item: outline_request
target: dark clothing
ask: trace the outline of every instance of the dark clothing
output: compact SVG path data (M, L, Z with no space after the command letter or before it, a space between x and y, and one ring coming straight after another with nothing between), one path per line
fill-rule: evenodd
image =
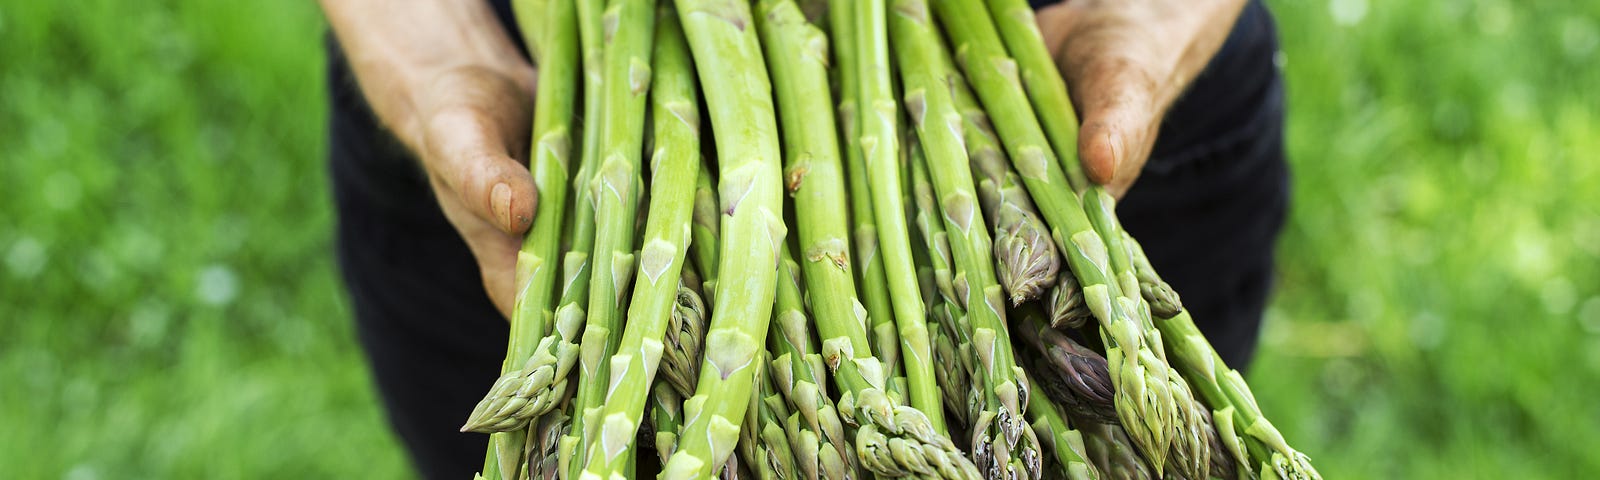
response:
M1144 245L1153 265L1178 293L1205 335L1229 365L1244 370L1253 355L1273 275L1275 244L1287 214L1289 195L1289 174L1284 152L1284 96L1282 78L1275 61L1278 50L1275 22L1262 4L1254 0L1245 8L1219 53L1167 113L1148 164L1116 210L1126 229Z
M331 106L329 163L338 216L337 255L354 307L359 335L392 424L424 478L464 479L481 468L487 435L457 433L468 412L497 375L508 328L486 296L470 252L443 215L416 160L377 123L361 95L336 43L328 42L328 76ZM1149 164L1118 210L1125 227L1143 243L1153 264L1183 297L1203 331L1231 365L1243 367L1252 355L1272 277L1273 247L1287 208L1288 186L1283 147L1283 107L1281 79L1273 60L1278 47L1273 20L1262 4L1251 1L1216 58L1167 115ZM506 0L494 0L495 8L511 35L517 35Z

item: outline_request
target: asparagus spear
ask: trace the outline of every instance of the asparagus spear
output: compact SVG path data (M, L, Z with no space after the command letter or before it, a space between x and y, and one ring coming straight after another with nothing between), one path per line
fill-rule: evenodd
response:
M682 271L674 307L670 316L666 336L666 346L651 398L651 416L655 433L655 445L660 461L663 465L676 446L678 430L682 423L682 398L692 395L702 356L706 319L709 315L698 289L702 283L693 268L685 267ZM700 179L706 176L702 170Z
M942 41L932 26L925 0L894 0L896 14L891 20L906 97L905 102L925 152L926 171L930 172L955 265L953 302L967 312L976 361L983 373L974 378L983 390L981 413L974 424L972 451L980 468L990 472L990 478L1036 478L1040 475L1041 459L1037 441L1024 419L1030 391L1025 377L1015 359L1008 337L1003 294L996 278L990 233L979 211L977 195L961 135L962 117L955 106L949 86L954 79L951 71L942 67Z
M519 22L527 32L524 39L530 51L546 50L542 64L552 72L537 88L535 116L531 136L534 141L530 164L535 185L546 199L537 206L534 220L518 254L515 284L519 286L515 299L506 358L501 370L507 384L524 384L528 378L522 369L531 366L538 370L539 364L533 361L535 348L551 326L556 274L556 259L560 252L560 241L566 197L566 182L570 151L574 93L576 89L576 76L559 74L576 69L576 21L571 1L556 0L542 20L547 24L536 28L536 20L528 12L545 3L521 0L514 4ZM496 472L503 478L515 478L522 462L526 434L519 424L506 433L493 435L492 460L485 465L485 472ZM541 404L541 399L514 395L499 397L498 411L521 411L523 406ZM513 423L526 423L524 418ZM537 39L542 31L545 39Z
M683 427L679 447L663 468L664 479L711 477L730 457L753 388L756 354L763 347L774 298L777 251L786 234L781 217L781 181L780 154L768 77L747 3L722 0L675 0L704 91L717 93L707 97L718 157L722 220L719 277L706 344L706 353L694 396L685 402L686 423Z
M1172 426L1178 424L1169 378L1177 374L1147 345L1140 321L1127 311L1120 287L1110 280L1105 241L1094 229L1056 161L1017 79L1015 62L1008 58L988 13L976 0L934 0L938 18L955 45L963 68L985 107L1027 188L1052 229L1052 238L1066 255L1073 273L1083 287L1085 298L1100 323L1116 391L1116 406L1134 441L1160 473L1172 441Z
M1000 265L998 272L1001 283L1009 294L1013 306L1038 298L1051 288L1058 277L1072 277L1059 274L1061 263L1060 254L1051 242L1048 229L1002 149L990 123L988 115L978 104L963 78L956 78L950 82L956 108L961 112L963 137L974 173L979 175L977 186L981 206L994 230L994 253ZM949 65L949 57L941 55L941 64Z
M543 46L546 33L546 16L555 13L550 10L552 0L515 0L512 4L514 20L521 34L521 40L536 65L544 65L541 49Z
M800 266L794 261L787 248L783 247L772 327L777 332L768 338L772 361L769 375L794 415L792 427L786 433L794 464L786 469L797 471L803 479L842 478L852 473L841 461L847 457L849 443L844 437L844 428L837 414L826 415L836 409L826 390L821 356L813 345L801 287ZM833 470L825 471L821 460L825 449L829 458L840 460L826 466ZM763 18L767 10L765 1L762 5ZM776 0L787 3L793 0Z
M921 144L910 144L908 148L911 158L910 176L912 187L912 199L917 208L913 217L927 248L928 256L927 260L931 268L935 290L940 296L951 301L957 301L953 283L956 269L950 247L949 238L937 202L932 180L927 171L925 157ZM958 311L962 308L957 306Z
M973 358L969 326L965 324L966 314L955 302L955 292L952 283L954 271L947 235L934 198L932 182L926 170L920 145L912 142L908 147L912 158L910 179L913 186L913 202L917 208L914 218L925 246L928 275L932 284L930 308L931 315L938 328L934 330L934 353L936 368L946 408L958 417L952 426L953 435L958 436L970 433L969 429L978 412L972 409L982 402L971 401L975 397L981 397L982 393L974 390Z
M1091 186L1085 193L1085 208L1095 230L1105 239L1111 265L1118 281L1120 297L1116 300L1137 320L1146 342L1162 362L1166 362L1166 353L1161 333L1152 323L1150 306L1142 297L1128 246L1131 240L1123 231L1114 214L1111 196L1100 186ZM1202 415L1191 389L1173 369L1166 377L1173 400L1170 426L1174 442L1170 446L1175 469L1172 473L1185 478L1207 478L1209 474L1210 443L1205 440L1210 429L1203 421Z
M769 422L763 426L762 436L768 444L786 441L789 449L771 448L767 454L768 463L783 464L778 470L806 479L831 478L854 478L858 476L853 466L852 444L845 435L845 428L832 399L826 391L823 375L824 361L814 345L805 311L800 266L784 247L777 289L777 303L772 323L779 333L768 337L773 358L769 377L781 395L764 397L765 409L775 413L787 410L793 411L782 424L781 437L777 436Z
M936 433L945 431L941 396L933 373L931 347L926 325L926 316L918 289L915 269L912 263L899 174L898 107L892 92L888 48L887 16L885 0L859 0L853 2L855 53L858 113L859 139L868 179L888 285L902 352L901 363L907 378L909 403L926 414Z
M1078 422L1090 463L1096 466L1105 480L1147 480L1161 477L1154 476L1144 461L1138 456L1138 451L1125 431L1120 425L1115 423Z
M763 480L777 480L799 477L798 466L784 430L784 419L787 415L787 407L782 397L773 387L771 373L765 366L770 362L777 363L768 352L762 351L757 354L755 393L749 400L750 404L746 411L744 423L741 428L737 456L756 478Z
M865 329L867 312L856 299L850 266L843 204L844 188L839 171L839 152L827 101L828 94L826 79L826 44L820 32L810 25L792 0L764 0L759 3L761 30L774 76L788 156L788 184L795 197L799 239L804 251L804 279L814 294L810 298L824 344L824 355L843 394L839 414L858 423L876 421L866 440L914 444L920 458L886 457L877 473L886 474L911 468L906 464L927 466L918 473L935 474L938 467L961 458L950 441L938 436L927 416L918 410L887 404L885 368L871 352ZM839 448L851 444L842 437L843 426L826 424L826 416L814 419L806 416L809 427ZM781 329L791 348L804 350L803 336L794 330L805 325L791 316ZM779 309L800 312L797 286L786 295L785 285L779 284ZM793 405L799 413L828 410L827 406L807 403ZM887 446L866 442L871 452L886 452ZM838 462L848 462L849 451L840 451ZM792 366L796 370L807 369L803 361ZM817 389L821 390L820 378L812 377ZM859 431L856 445L864 445ZM829 470L827 478L839 478Z
M1069 426L1065 417L1053 402L1046 398L1029 402L1028 413L1035 431L1040 433L1039 437L1046 450L1052 452L1055 462L1053 466L1060 470L1055 473L1071 480L1098 480L1101 476L1097 468L1089 462L1081 433Z
M1156 326L1162 331L1175 366L1183 371L1186 378L1212 408L1213 420L1222 445L1232 454L1240 470L1249 473L1258 465L1262 475L1273 474L1282 479L1321 479L1320 473L1311 465L1309 457L1291 447L1274 425L1263 416L1253 394L1238 371L1229 368L1195 325L1187 309L1175 315L1155 320ZM1151 283L1165 284L1149 265L1141 246L1130 237L1126 237L1126 247L1134 265L1141 269L1140 277ZM1150 290L1172 290L1165 286L1151 286Z
M577 175L572 179L573 202L572 242L563 258L563 292L556 314L555 330L542 341L539 350L541 354L562 359L552 376L558 384L551 387L562 399L566 419L565 432L558 442L557 468L561 472L569 472L573 453L578 450L580 440L571 428L572 422L579 414L571 397L571 371L577 362L580 348L579 342L587 315L584 309L588 302L589 284L593 266L591 262L596 229L594 196L591 191L591 182L601 161L601 144L603 116L604 23L602 17L605 0L574 0L576 4L580 50L583 70L583 143Z
M573 474L587 465L595 452L587 449L609 427L594 423L603 419L593 417L605 402L609 360L617 348L623 305L636 261L633 251L635 228L641 185L640 175L647 94L650 90L652 73L650 62L655 25L654 1L649 0L611 0L602 18L607 27L604 53L602 159L590 186L595 205L596 230L588 313L582 339L575 408L572 431L581 436L580 449L570 467ZM605 452L610 456L621 452L608 444Z
M866 312L856 296L849 249L844 187L840 171L839 150L828 94L826 38L812 26L792 0L763 0L758 3L758 25L773 81L785 146L786 186L793 197L799 243L803 256L804 281L815 294L809 298L821 339L849 343L852 357L840 360L842 383L861 382L856 360L873 357L866 331ZM798 271L788 275L779 275L778 308L804 317L797 286L785 282L801 278ZM784 337L803 355L811 352L804 323L799 333L783 329ZM798 412L815 411L817 405L794 405ZM826 389L818 377L812 387Z
M682 397L669 385L664 382L658 382L652 387L651 406L651 419L655 434L654 439L655 448L661 463L665 464L667 460L675 451L678 441L678 433L682 423Z
M632 464L637 452L632 444L646 408L648 391L638 386L651 385L665 349L664 342L677 299L690 233L691 214L694 201L695 178L699 173L699 126L698 101L687 47L671 7L662 7L656 17L653 94L652 99L655 150L651 161L650 206L638 268L627 313L627 322L618 350L610 359L610 379L601 413L600 436L587 438L589 457L583 474L607 478ZM623 3L612 8L628 9L642 6Z
M697 272L702 273L704 283L698 283L693 287L698 291L704 293L712 292L715 286L718 255L719 215L712 169L702 163L701 174L697 176L694 205L690 256ZM705 300L710 301L710 297L702 295ZM688 380L693 383L693 376Z
M1068 95L1067 87L1053 58L1045 46L1032 6L1025 0L987 0L988 8L1009 53L1016 61L1020 80L1069 181L1080 191L1095 187L1085 177L1077 158L1078 121Z
M835 70L838 77L838 125L845 144L843 150L847 168L848 194L853 232L852 238L856 249L856 260L860 266L856 273L871 332L870 353L881 360L884 373L891 377L900 375L898 334L895 329L894 314L891 307L883 257L879 253L879 243L865 163L859 141L859 109L856 103L860 84L855 80L858 70L854 18L849 0L828 0ZM835 336L825 331L821 334L830 337Z

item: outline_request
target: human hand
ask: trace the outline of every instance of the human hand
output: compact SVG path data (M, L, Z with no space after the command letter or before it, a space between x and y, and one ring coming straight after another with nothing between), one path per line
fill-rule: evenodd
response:
M522 234L531 226L538 194L525 164L532 107L533 75L499 72L475 65L444 71L418 94L419 120L411 139L403 140L414 148L428 174L434 195L444 213L476 258L486 293L503 315L510 317L514 301L515 266Z
M526 155L536 72L521 56L485 2L460 2L453 0L421 0L397 3L380 0L325 0L321 3L369 104L382 123L420 159L441 209L475 256L488 297L507 318L512 310L516 256L522 233L532 224L537 198L534 183L521 158Z
M1247 0L1069 0L1064 3L1040 9L1036 14L1044 39L1068 85L1069 92L1082 121L1078 148L1085 172L1092 181L1105 185L1119 199L1138 177L1154 145L1165 112L1220 49Z

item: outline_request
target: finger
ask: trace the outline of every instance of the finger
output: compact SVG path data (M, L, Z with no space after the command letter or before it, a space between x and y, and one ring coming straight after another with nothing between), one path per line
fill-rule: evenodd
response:
M486 120L484 115L470 108L435 113L428 123L432 154L431 173L444 183L445 189L473 214L494 225L507 234L516 235L525 231L531 223L537 199L537 193L528 169L510 155L497 126Z
M525 152L531 101L523 82L486 70L468 68L450 72L435 80L430 87L436 91L449 93L432 98L431 105L425 106L422 126L425 152L424 158L431 176L440 180L446 188L439 192L452 194L474 215L494 225L507 234L521 234L531 223L537 199L537 192L527 168L516 159Z
M1160 108L1156 99L1159 86L1149 71L1133 58L1112 51L1094 55L1082 62L1073 90L1082 113L1083 123L1079 139L1079 151L1087 174L1093 181L1103 184L1113 184L1137 174L1148 156L1159 128Z

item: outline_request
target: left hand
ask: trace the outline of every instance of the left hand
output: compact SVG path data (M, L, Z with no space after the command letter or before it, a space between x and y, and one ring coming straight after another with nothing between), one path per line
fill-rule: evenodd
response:
M1061 70L1082 123L1079 135L1079 155L1090 180L1104 185L1119 199L1138 177L1154 145L1165 112L1209 62L1226 39L1247 0L1072 0L1037 11L1037 18L1046 43Z

